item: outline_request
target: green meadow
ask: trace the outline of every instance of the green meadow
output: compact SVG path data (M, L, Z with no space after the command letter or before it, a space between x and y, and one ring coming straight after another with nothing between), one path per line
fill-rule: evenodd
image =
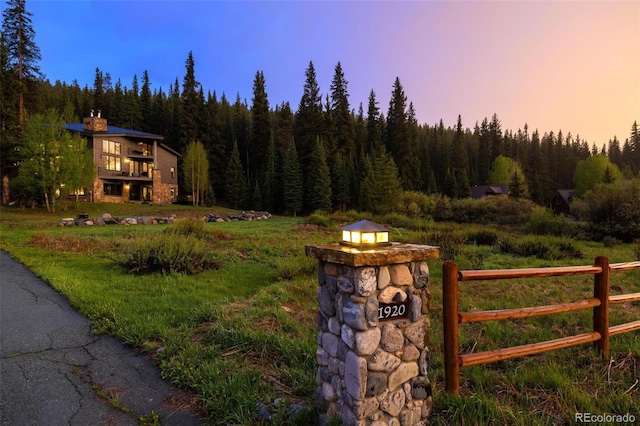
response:
M203 415L208 424L260 425L259 405L270 412L273 425L311 425L319 423L315 408L316 368L316 261L305 257L304 245L337 242L341 227L364 217L354 212L329 215L315 214L305 218L277 217L262 221L209 223L200 221L206 213L226 213L227 209L184 206L112 205L88 205L53 216L39 210L0 208L0 247L70 299L73 306L91 320L96 334L107 333L144 352L159 366L164 377L192 395L186 407ZM466 225L428 221L415 222L397 215L368 217L391 228L391 240L441 246L443 258L429 261L431 302L430 366L434 403L430 424L499 425L574 424L575 412L633 414L640 420L640 333L636 331L612 337L610 359L602 359L590 344L484 365L461 368L461 397L445 395L442 347L442 265L444 258L455 260L461 269L500 269L593 264L596 255L608 256L611 263L633 261L640 255L639 244L603 243L560 237L527 234L517 227ZM460 311L525 307L573 301L593 297L593 275L460 283ZM461 325L460 345L463 352L482 351L552 339L592 331L592 312L588 310L536 318ZM209 268L203 271L136 273L130 269L132 256L148 256L154 244L177 253L188 261L191 256L203 256ZM108 211L112 216L177 216L172 225L125 225L58 227L61 217L74 217L81 212L95 218ZM611 273L612 294L640 293L640 270ZM640 302L612 306L610 325L640 319ZM189 237L188 246L179 242Z

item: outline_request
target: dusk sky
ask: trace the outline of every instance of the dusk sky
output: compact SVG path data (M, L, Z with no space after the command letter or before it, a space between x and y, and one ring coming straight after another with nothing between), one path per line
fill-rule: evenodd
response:
M382 112L386 115L393 82L398 76L408 98L414 105L419 123L436 124L441 118L446 126L454 126L459 114L465 127L469 128L496 113L504 129L516 131L527 123L530 131L570 133L600 147L615 135L624 143L634 121L640 122L640 1L494 1L454 2L416 1L412 2L362 1L309 2L305 1L259 2L229 1L83 1L27 0L42 57L40 66L47 79L93 87L96 67L130 89L134 73L140 78L147 69L154 90L160 88L166 92L177 77L181 86L188 52L193 51L196 77L206 91L224 93L232 103L238 95L250 105L255 72L263 70L271 108L286 101L297 111L309 62L313 60L323 98L328 93L336 64L340 61L347 81L350 104L355 111L362 102L366 113L369 92L374 89Z

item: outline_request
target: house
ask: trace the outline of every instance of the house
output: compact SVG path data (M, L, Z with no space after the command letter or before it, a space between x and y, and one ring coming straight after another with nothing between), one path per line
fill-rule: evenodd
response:
M470 188L472 199L478 199L486 196L495 195L508 195L508 185L482 185L480 186L475 186Z
M146 202L161 204L171 203L177 199L178 193L177 165L179 153L162 143L164 137L148 133L116 127L108 125L105 118L100 117L100 112L94 117L93 110L89 117L84 119L82 123L74 123L66 124L66 130L79 134L86 139L88 148L92 150L94 163L97 168L97 175L92 188L86 188L78 195L86 201L122 203L127 202Z
M555 214L563 214L570 215L570 206L575 196L575 189L566 189L564 190L558 190L554 195L551 202L551 206Z

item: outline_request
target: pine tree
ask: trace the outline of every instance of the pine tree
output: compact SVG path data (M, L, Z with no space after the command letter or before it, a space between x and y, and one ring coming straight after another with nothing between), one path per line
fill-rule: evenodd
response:
M381 146L376 153L373 161L374 179L376 191L375 206L374 213L387 213L392 212L396 205L402 190L401 181L399 177L398 169L391 155L387 153L385 148Z
M515 199L528 198L528 189L526 184L524 180L524 176L520 172L516 171L511 175L511 179L509 183L509 196Z
M319 87L317 81L315 69L311 61L305 73L306 78L301 99L296 114L294 135L301 164L305 171L307 167L317 138L321 136L322 122L322 100Z
M369 155L363 154L363 155L359 162L360 166L359 178L360 182L359 195L358 199L359 205L359 210L365 212L374 212L376 209L376 185L372 162Z
M407 101L403 88L398 77L396 77L390 101L387 117L386 147L391 154L395 162L399 169L400 179L405 189L414 189L420 187L420 178L419 173L420 169L416 141L411 139L408 126Z
M185 63L186 73L183 80L182 91L180 97L182 105L181 123L180 127L181 131L180 142L181 151L191 142L195 141L200 139L198 133L198 119L200 115L200 108L203 103L199 97L199 90L200 83L196 80L195 73L195 65L192 51L190 51Z
M24 123L26 111L25 95L28 90L29 83L38 80L41 76L38 61L41 59L39 47L35 44L35 31L32 26L31 13L26 10L26 0L7 0L6 8L3 12L2 32L10 63L17 74L18 80L19 108L19 124Z
M332 212L332 206L331 202L332 196L330 172L327 162L326 154L324 146L318 137L316 140L315 146L311 156L307 175L308 177L306 183L307 188L306 192L307 200L306 204L307 210L311 212L318 210Z
M375 93L372 89L369 96L367 119L367 145L365 149L366 154L372 155L382 142L382 137L383 131L380 118L380 112L378 107L378 103L376 99Z
M356 155L355 142L355 129L348 99L347 81L342 70L341 63L339 62L335 67L333 80L330 87L331 93L331 102L329 114L331 114L334 133L333 137L336 143L337 150L335 155L340 157L348 163L354 164Z
M451 161L452 174L454 173L456 185L453 194L454 197L459 198L467 198L470 194L470 183L468 174L469 164L464 131L462 128L461 117L459 114L452 146Z
M253 87L253 95L251 111L251 126L249 152L247 168L247 172L251 179L260 178L266 173L266 167L271 167L273 170L273 165L270 166L265 163L272 138L271 133L271 122L269 108L269 104L266 91L264 75L262 71L258 71L255 77Z
M142 87L140 93L139 100L140 112L141 116L140 129L146 132L152 132L152 93L151 95L149 76L147 70L144 70L142 78Z
M303 206L303 178L299 163L296 145L292 143L286 153L283 165L284 205L285 211L288 211L296 217L297 212L301 211Z
M226 192L227 202L231 207L236 209L244 207L247 197L247 191L248 191L245 173L241 162L237 143L234 141L232 150L227 168L226 179Z

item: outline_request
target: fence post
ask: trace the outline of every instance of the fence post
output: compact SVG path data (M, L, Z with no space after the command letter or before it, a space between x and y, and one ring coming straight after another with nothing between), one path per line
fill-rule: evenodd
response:
M593 308L593 328L595 332L599 332L601 337L600 340L596 341L596 345L601 355L607 359L609 356L609 296L610 280L609 259L604 256L598 256L595 260L595 265L602 267L602 272L594 275L594 298L600 299L600 305Z
M443 318L444 340L444 345L445 387L445 391L456 395L460 395L459 378L459 371L460 367L459 360L458 308L458 265L452 261L446 261L443 265Z

